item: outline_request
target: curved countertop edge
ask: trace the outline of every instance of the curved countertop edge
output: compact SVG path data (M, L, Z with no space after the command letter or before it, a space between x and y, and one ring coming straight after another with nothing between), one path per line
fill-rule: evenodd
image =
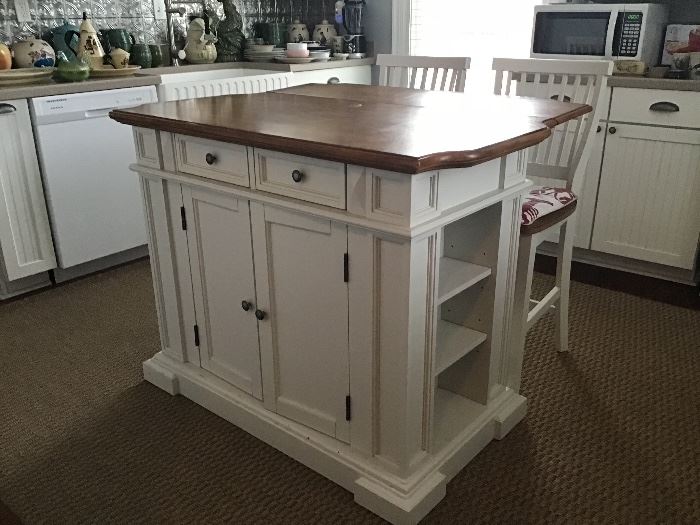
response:
M663 78L636 77L628 76L613 76L607 78L607 83L608 87L618 87L644 89L687 91L693 91L700 92L700 80L669 79Z
M109 115L112 119L123 124L223 142L267 149L292 154L412 175L441 169L462 168L471 167L537 144L548 138L551 134L550 126L543 122L542 127L516 137L475 150L438 152L420 157L411 157L398 154L383 153L333 144L326 144L265 134L249 131L241 131L153 116L145 117L128 111L112 110Z
M0 100L26 99L50 96L57 96L106 90L150 86L154 86L161 83L159 76L139 75L128 76L130 77L106 79L90 79L80 82L58 82L53 80L43 83L0 87Z

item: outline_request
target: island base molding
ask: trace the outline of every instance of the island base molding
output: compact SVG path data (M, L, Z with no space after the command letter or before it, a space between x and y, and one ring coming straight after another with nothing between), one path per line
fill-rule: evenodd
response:
M507 388L489 403L485 411L437 454L426 455L421 466L409 478L402 478L385 471L378 462L327 436L265 409L263 404L201 368L188 363L182 363L160 352L143 364L144 379L172 395L182 395L298 461L353 493L355 502L393 524L415 524L427 515L445 496L447 483L477 455L492 439L502 439L526 415L526 398Z

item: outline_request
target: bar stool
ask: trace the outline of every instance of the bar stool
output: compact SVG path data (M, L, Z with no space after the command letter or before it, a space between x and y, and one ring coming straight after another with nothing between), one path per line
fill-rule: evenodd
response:
M381 54L376 57L376 65L380 67L379 80L379 86L409 87L413 89L463 92L465 87L466 74L470 66L471 59L467 57L439 57L405 56Z
M608 61L494 58L493 65L496 75L494 92L499 95L529 96L590 105L594 108L593 112L570 121L566 125L554 129L551 137L529 151L526 175L539 183L524 196L517 267L514 313L514 347L520 351L519 371L527 331L548 311L555 309L556 345L560 352L568 351L568 316L570 272L575 226L577 197L574 191L581 188L590 152L591 141L599 116L598 108L601 91L605 84L605 77L612 74L613 64ZM559 228L555 286L539 301L530 299L534 262L536 249L552 231Z

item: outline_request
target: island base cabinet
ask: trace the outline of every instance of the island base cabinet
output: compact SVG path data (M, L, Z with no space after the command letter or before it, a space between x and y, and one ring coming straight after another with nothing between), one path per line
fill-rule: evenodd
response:
M346 403L349 392L348 334L348 288L345 269L347 250L347 227L330 220L289 212L272 206L251 203L258 308L264 317L260 322L260 342L263 364L265 405L268 409L344 442L349 442L349 424Z
M624 124L609 124L591 249L606 253L686 269L694 267L700 229L700 180L698 169L700 162L700 131Z
M255 316L255 285L253 271L253 256L250 231L250 208L247 200L209 191L185 187L183 193L194 299L196 327L196 339L199 349L201 367L211 372L256 398L262 399L262 386L258 337L258 322Z

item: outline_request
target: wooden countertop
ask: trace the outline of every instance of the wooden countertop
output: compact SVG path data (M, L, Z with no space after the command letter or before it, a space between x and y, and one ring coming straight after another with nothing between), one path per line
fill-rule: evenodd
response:
M130 109L112 111L109 116L121 123L216 140L410 174L440 169L472 166L539 143L549 136L551 127L591 111L591 106L530 98L487 95L476 97L460 93L438 93L398 88L344 84L340 85L309 85L253 95L235 95L152 104Z

